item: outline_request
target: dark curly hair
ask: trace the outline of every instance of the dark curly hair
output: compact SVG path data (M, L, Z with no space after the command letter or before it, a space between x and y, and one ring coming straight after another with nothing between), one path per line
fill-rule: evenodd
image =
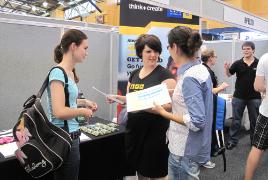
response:
M140 58L142 58L142 51L144 50L145 46L146 45L152 49L160 54L161 54L162 50L162 46L161 42L157 36L148 34L143 34L141 35L137 38L137 39L135 43L136 55Z

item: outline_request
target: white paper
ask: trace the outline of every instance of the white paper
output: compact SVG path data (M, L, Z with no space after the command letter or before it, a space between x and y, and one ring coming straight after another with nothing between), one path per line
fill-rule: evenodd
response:
M6 130L0 131L0 135L3 135L12 133L13 129L8 129L10 130Z
M95 87L93 87L95 86L91 87L99 93L105 96L106 97L110 97L108 98L120 104L124 104L124 102L110 96L108 95L110 94L107 94L101 91Z
M15 142L10 143L1 145L0 146L0 151L5 157L6 158L13 156L14 156L14 153L18 148Z
M80 139L81 142L89 140L91 140L91 138L86 135L85 134L81 132Z
M224 99L228 102L230 101L231 103L232 98L232 94L228 94L220 93L217 95Z
M13 137L13 133L12 132L10 133L5 134L1 135L0 134L0 138L7 137Z
M137 111L147 109L154 107L153 102L154 102L160 105L166 104L171 102L171 100L170 96L168 92L167 86L164 82L163 84L158 85L142 90L130 93L129 92L126 96L127 104L127 112Z

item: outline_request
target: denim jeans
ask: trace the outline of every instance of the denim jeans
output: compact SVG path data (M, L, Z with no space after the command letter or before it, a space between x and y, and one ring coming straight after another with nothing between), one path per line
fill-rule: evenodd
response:
M171 180L199 180L200 166L199 164L190 160L189 158L185 157L178 156L171 153L170 152L168 163L168 179Z
M249 116L250 126L250 136L251 142L253 137L253 136L257 118L259 113L259 107L261 103L261 99L251 99L247 100L236 98L234 97L232 100L232 108L233 120L231 126L229 130L229 134L230 138L229 138L228 142L236 145L238 143L239 139L239 134L241 127L241 122L246 105L247 107Z
M80 154L79 147L80 139L78 138L74 140L73 139L71 149L67 159L64 163L59 169L54 172L54 180L78 180L79 173L80 159Z

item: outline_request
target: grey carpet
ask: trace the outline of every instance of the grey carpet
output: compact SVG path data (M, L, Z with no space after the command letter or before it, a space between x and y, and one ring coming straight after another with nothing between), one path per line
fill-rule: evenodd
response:
M244 130L242 130L240 140L237 146L237 147L232 150L226 150L226 157L227 165L226 172L223 172L223 163L222 156L214 157L213 156L212 161L216 163L216 167L213 169L207 169L202 167L201 169L200 176L200 180L243 180L245 171L246 161L251 148L250 145L250 140L248 132ZM268 180L268 153L266 152L265 152L261 162L257 170L255 175L254 180ZM137 177L127 177L123 179L125 180L137 180ZM227 129L225 135L225 136L228 136Z
M216 167L213 169L207 169L202 167L201 169L200 176L200 180L243 180L245 171L246 162L248 155L250 151L250 139L248 133L247 133L243 131L239 143L236 148L232 150L228 150L226 151L226 155L227 165L226 172L223 172L223 163L222 156L214 157L213 156L212 161L216 163ZM261 162L257 170L255 175L254 180L267 180L268 178L268 173L267 169L268 165L268 156L267 152L265 152Z

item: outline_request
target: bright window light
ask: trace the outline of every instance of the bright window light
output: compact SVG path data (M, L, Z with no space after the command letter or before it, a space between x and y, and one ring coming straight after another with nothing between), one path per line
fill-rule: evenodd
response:
M71 19L75 17L82 16L82 17L85 16L89 15L91 12L96 10L96 9L90 2L86 2L84 3L74 7L67 10L66 9L64 13L65 15L65 19ZM91 1L95 4L96 3L95 0L93 0Z
M48 4L45 0L42 4L44 8L45 6L45 9L48 5Z
M34 6L33 5L31 9L33 10L31 11L36 11L38 9Z

